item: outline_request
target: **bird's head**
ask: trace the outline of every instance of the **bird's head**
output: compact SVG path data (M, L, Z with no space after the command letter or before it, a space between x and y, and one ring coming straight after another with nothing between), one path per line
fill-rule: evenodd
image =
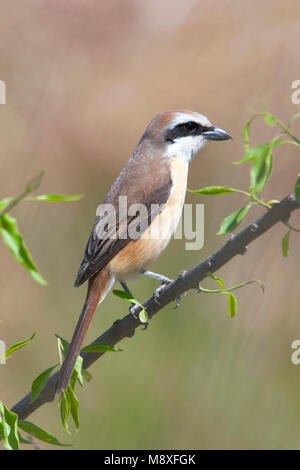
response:
M196 112L185 110L169 110L158 115L151 121L144 134L143 139L150 139L153 144L161 146L166 157L178 157L190 162L204 145L210 140L227 140L232 137L224 130L215 126L203 115Z

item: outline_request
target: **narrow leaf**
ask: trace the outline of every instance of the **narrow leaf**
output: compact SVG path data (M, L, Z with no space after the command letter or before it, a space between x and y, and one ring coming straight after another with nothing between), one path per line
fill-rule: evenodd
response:
M51 367L44 371L33 381L31 389L31 400L30 402L32 403L37 399L44 387L48 379L53 371L58 365L57 363L56 365Z
M212 195L217 195L229 193L241 193L245 194L245 192L230 187L222 186L210 186L197 190L189 190L188 188L188 191L195 194Z
M115 352L122 351L121 349L115 346L111 345L107 343L96 343L88 345L81 349L81 352Z
M84 369L82 371L82 375L85 380L89 383L92 379L93 377L92 375L88 370Z
M249 205L244 206L225 218L222 223L220 229L217 235L221 235L230 233L242 222L251 206L251 204L247 204Z
M75 364L70 383L73 389L77 379L81 386L83 386L82 370L82 366L83 360L81 356L78 356ZM70 343L66 340L57 334L55 332L55 336L57 337L58 344L58 348L60 360L60 364L62 364L63 360L61 353L62 351L64 356L65 356L67 352L70 345Z
M122 290L113 290L113 294L131 303L137 303L137 300L131 295L127 292Z
M28 201L36 201L55 202L64 202L75 201L80 199L85 195L81 194L73 195L53 194L43 194L45 195L40 195L33 197L29 197L25 199Z
M0 407L1 427L3 432L4 440L4 447L8 450L19 450L19 439L17 426L18 418L17 414L10 411L0 400Z
M79 355L77 358L74 368L73 375L73 381L71 378L71 384L73 389L74 389L76 380L78 380L79 384L83 387L82 367L83 362L83 358Z
M60 366L62 365L64 357L63 352L63 346L61 341L60 338L57 338L57 343L59 359Z
M238 303L237 299L234 294L228 293L227 292L228 300L228 314L230 318L234 318L236 315L237 311Z
M266 204L270 206L273 204L277 204L281 201L277 200L273 199L273 200L266 201L268 202Z
M296 201L299 203L300 203L300 174L299 172L298 177L296 183L294 192L295 192Z
M207 275L207 276L213 279L221 285L223 289L225 286L225 285L224 281L220 278L216 276L212 273L209 272L205 274Z
M70 446L70 444L64 444L60 442L57 438L47 431L45 429L41 428L33 423L26 420L19 420L18 424L19 428L31 435L35 437L37 439L46 443L61 446Z
M258 192L261 192L265 186L270 176L272 168L272 159L273 161L272 152L272 148L270 145L269 149L262 153L254 162L251 168L251 183L252 189Z
M5 198L1 200L0 201L0 211L1 211L6 208L6 207L12 200L12 198L10 197L6 198Z
M282 253L284 257L287 257L288 255L289 246L290 230L289 230L283 238L282 241Z
M261 144L250 149L247 152L241 160L233 162L235 163L233 164L242 164L247 162L256 160L256 159L261 157L262 155L266 155L270 148L273 149L280 145L287 143L290 143L290 141L282 140L274 140L274 141Z
M68 385L66 392L67 392L70 403L70 412L76 427L76 430L78 430L80 426L79 417L79 401L75 394L73 389L69 386Z
M27 339L17 343L12 346L6 350L5 354L5 358L7 358L12 354L25 346L30 342L31 342L35 335L35 332L34 332L31 337Z
M69 347L70 343L65 339L59 335L55 333L56 338L59 340L59 345L60 345L62 350L64 354L65 355Z
M0 230L3 240L3 241L12 253L17 261L26 269L39 284L44 285L48 283L43 279L31 257L31 256L22 236L19 231L16 219L12 217L8 214L3 214L0 218Z
M68 395L67 392L63 391L62 391L60 395L61 401L61 418L63 426L67 433L71 434L70 433L68 426L67 420L70 413L71 406L70 404L70 400Z
M243 137L246 153L249 149L249 134L250 126L252 122L256 117L257 116L254 116L248 120L245 125L243 131Z

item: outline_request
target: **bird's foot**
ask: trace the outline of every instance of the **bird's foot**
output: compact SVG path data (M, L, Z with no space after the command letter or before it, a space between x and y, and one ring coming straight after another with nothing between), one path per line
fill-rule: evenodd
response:
M129 308L130 315L131 313L135 319L138 320L139 320L139 313L140 309L139 305L135 304L131 304Z
M139 315L141 311L141 307L137 304L131 304L130 308L129 306L129 311L137 321L140 321L144 326L143 330L144 329L145 330L147 329L149 324L148 321L141 321Z
M179 308L179 307L181 303L181 295L179 296L177 296L175 300L175 302L176 302L174 307L172 308L176 309ZM187 295L187 291L182 294L185 296Z
M159 299L160 295L169 284L173 282L173 279L167 278L165 278L159 287L155 289L153 293L155 302L159 305L160 305Z

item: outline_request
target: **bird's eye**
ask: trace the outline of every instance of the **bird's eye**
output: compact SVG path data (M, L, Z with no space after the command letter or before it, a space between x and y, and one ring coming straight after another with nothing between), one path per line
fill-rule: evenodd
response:
M185 125L184 125L187 131L190 133L194 132L197 128L198 127L197 123L196 123L192 121L185 123Z

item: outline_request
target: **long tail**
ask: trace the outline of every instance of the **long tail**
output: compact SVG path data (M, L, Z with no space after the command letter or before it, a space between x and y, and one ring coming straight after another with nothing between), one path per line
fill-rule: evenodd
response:
M60 393L61 391L66 389L70 381L74 367L82 346L82 344L87 333L89 326L99 303L103 300L111 285L111 276L108 270L104 269L88 281L88 288L85 302L84 304L78 321L68 350L60 371L56 386L56 393Z

